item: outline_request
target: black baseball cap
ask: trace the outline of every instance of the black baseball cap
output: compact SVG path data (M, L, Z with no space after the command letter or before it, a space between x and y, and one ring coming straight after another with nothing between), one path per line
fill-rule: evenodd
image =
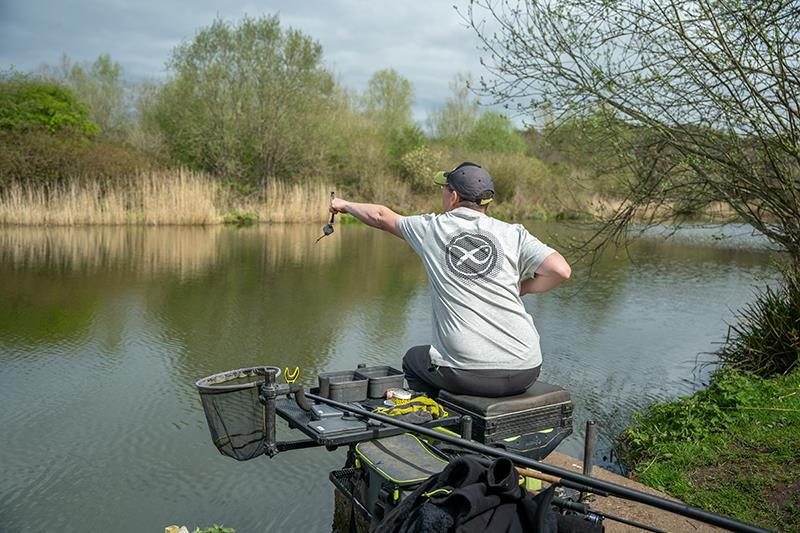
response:
M438 172L434 175L434 182L439 185L448 185L460 195L463 200L474 202L480 205L486 205L491 202L495 191L492 177L484 168L477 164L468 161L462 163L450 171L446 172L442 171Z

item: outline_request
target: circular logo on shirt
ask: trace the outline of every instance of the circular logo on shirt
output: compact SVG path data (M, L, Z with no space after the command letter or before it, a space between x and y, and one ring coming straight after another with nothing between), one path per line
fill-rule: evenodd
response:
M464 232L453 237L446 246L445 255L447 266L450 272L463 279L478 279L493 275L497 270L499 259L500 249L496 241L487 235L476 233Z

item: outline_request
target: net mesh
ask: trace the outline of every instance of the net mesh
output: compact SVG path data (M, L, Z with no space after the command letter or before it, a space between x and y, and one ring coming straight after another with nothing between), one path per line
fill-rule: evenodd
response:
M228 371L201 379L196 384L198 389L213 443L220 453L240 461L245 461L264 454L266 430L265 407L259 400L259 386L263 383L267 373L275 373L276 380L281 372L279 368L263 366Z

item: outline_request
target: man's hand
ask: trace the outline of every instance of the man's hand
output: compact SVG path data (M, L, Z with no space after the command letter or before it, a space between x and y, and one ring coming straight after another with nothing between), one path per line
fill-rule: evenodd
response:
M349 213L368 225L388 232L402 239L404 239L399 229L399 220L402 217L390 209L382 205L351 202L338 198L331 201L330 212L335 213Z
M331 203L329 211L334 214L346 212L346 207L348 202L340 198L335 198Z

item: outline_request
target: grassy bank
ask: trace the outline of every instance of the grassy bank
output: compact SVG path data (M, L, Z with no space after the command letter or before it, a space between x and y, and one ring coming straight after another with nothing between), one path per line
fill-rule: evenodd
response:
M654 404L622 435L621 443L633 477L643 483L672 495L692 505L735 517L740 520L780 531L800 531L800 369L788 375L764 379L748 373L718 371L708 388L674 402Z

